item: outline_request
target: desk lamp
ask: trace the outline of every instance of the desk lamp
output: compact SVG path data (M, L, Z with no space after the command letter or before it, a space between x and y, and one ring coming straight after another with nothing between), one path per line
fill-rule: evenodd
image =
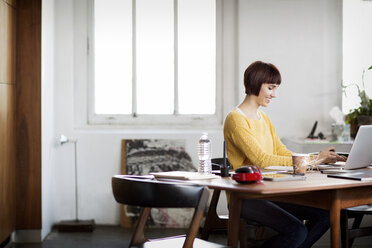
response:
M59 142L61 146L68 143L72 143L74 144L74 148L75 170L75 218L74 220L70 220L62 221L58 224L58 231L63 232L91 232L94 230L95 226L95 222L92 218L92 220L80 220L78 217L78 194L77 173L77 139L70 139L65 136L66 135L61 135L59 141Z

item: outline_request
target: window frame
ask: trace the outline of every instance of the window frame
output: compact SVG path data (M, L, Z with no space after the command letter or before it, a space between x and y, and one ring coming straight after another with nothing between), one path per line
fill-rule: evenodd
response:
M87 130L130 130L134 131L139 130L151 130L155 131L168 130L221 130L224 118L239 102L241 98L242 80L239 75L238 60L238 18L239 11L238 4L238 0L217 0L217 42L216 47L218 50L216 56L217 63L216 79L219 80L216 88L217 92L217 97L220 97L220 105L221 109L216 109L216 114L213 120L207 121L203 119L197 119L196 115L193 121L189 119L173 123L168 118L166 123L159 124L140 118L135 122L120 123L118 120L95 122L89 121L89 92L91 89L89 83L89 63L88 59L89 45L89 10L91 0L77 0L73 2L73 37L71 41L74 51L72 61L74 70L71 76L74 83L72 88L73 94L73 121L75 129ZM111 116L104 116L108 118Z
M221 73L221 51L222 53L221 40L222 36L221 27L222 18L221 7L222 1L216 0L216 83L216 92L215 105L216 109L215 114L210 115L192 114L181 114L175 113L172 115L160 115L162 114L147 115L143 114L139 115L134 114L126 115L98 114L100 115L94 113L94 49L94 1L88 1L87 5L87 51L88 73L88 114L87 119L89 125L106 125L143 126L143 125L150 126L167 126L171 125L184 126L217 125L222 122L222 108ZM177 86L177 82L175 82L175 89ZM174 0L175 4L178 0ZM178 42L176 38L174 42Z

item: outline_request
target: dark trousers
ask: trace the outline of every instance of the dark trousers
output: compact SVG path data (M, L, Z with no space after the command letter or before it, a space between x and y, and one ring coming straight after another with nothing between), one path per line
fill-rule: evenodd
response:
M278 247L292 248L302 247L300 248L310 247L329 229L329 213L327 210L299 205L286 203L266 201L267 200L247 199L243 201L241 217L259 223L276 231L278 234L266 241L263 245L263 247ZM302 221L306 219L306 224Z

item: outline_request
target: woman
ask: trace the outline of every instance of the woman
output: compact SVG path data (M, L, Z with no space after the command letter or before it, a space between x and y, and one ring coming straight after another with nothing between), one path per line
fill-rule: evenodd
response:
M228 158L234 169L236 169L243 165L256 165L262 168L272 165L292 166L291 152L281 142L269 117L262 111L258 108L268 106L271 100L276 97L276 91L281 83L281 75L277 68L272 64L256 61L247 68L244 74L244 83L246 96L241 104L228 114L225 121L224 128L224 137L226 142L227 154ZM326 232L329 227L329 215L328 211L320 209L292 204L267 201L263 200L247 199L243 201L241 217L255 221L273 229L279 233L264 243L264 247L310 247ZM332 146L320 152L316 160L325 163L333 163L337 161L345 161L344 157L337 155ZM301 221L306 219L306 225Z

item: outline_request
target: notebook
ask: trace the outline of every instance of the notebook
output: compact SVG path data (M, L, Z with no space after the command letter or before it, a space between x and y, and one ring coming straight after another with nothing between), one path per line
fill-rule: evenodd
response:
M359 129L351 149L346 162L339 162L333 165L319 165L319 169L330 169L350 170L362 168L367 167L372 164L372 150L371 152L372 144L372 125L362 125Z
M344 179L348 179L364 181L368 181L372 180L372 171L359 170L359 171L350 172L346 173L332 174L327 175L327 177L338 178Z
M159 179L161 178L166 179L170 179L187 180L191 180L210 179L214 179L219 178L221 177L213 174L201 174L197 172L185 171L168 171L166 172L153 172L149 174L153 175L155 178Z

